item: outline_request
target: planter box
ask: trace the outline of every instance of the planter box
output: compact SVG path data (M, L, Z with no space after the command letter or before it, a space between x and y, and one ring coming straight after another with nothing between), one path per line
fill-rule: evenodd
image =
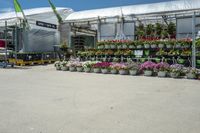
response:
M109 72L109 70L107 69L101 69L101 72L104 74L108 74Z
M69 67L69 71L72 72L76 71L76 67Z
M84 68L84 72L89 73L91 72L91 68Z
M158 73L158 77L166 77L167 76L167 72L165 71L159 71Z
M93 71L95 73L101 73L101 69L99 68L94 68Z
M68 71L69 69L70 68L66 66L62 66L61 69L63 71Z
M114 69L112 69L111 72L111 74L118 74L118 70Z
M119 70L119 74L122 75L128 75L128 70Z
M144 76L152 76L153 75L153 71L147 70L144 71Z
M76 70L79 72L83 72L83 67L76 67Z
M136 76L138 72L138 70L129 70L129 74L133 76Z

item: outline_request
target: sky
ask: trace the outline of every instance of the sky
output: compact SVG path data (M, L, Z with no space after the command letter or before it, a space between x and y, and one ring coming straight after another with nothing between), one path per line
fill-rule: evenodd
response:
M121 6L137 4L150 3L160 2L167 1L172 1L170 0L51 0L57 8L58 7L67 7L71 8L75 11L86 10L91 9L95 9L108 7ZM18 0L21 5L23 9L35 8L40 7L49 7L48 0ZM0 0L0 12L5 12L14 10L13 9L13 0Z

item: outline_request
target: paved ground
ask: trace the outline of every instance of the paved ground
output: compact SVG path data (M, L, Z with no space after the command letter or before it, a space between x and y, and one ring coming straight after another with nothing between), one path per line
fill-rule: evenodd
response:
M200 133L200 81L187 80L183 79L164 79L158 78L121 76L94 74L62 72L55 71L52 65L47 66L37 66L32 68L16 69L0 69L0 133Z

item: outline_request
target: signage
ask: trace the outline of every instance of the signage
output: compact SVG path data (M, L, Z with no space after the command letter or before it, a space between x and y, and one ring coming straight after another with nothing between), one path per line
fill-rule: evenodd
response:
M38 21L36 21L36 25L39 26L47 28L56 29L57 29L57 25L49 23Z

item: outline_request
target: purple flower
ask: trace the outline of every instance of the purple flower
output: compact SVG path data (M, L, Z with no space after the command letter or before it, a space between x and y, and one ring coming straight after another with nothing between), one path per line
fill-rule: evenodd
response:
M159 62L161 63L156 64L154 68L159 71L164 71L168 70L170 66L168 65L170 64L163 62Z
M144 63L140 65L140 70L153 70L156 64L150 61L146 61L148 62L144 62Z

